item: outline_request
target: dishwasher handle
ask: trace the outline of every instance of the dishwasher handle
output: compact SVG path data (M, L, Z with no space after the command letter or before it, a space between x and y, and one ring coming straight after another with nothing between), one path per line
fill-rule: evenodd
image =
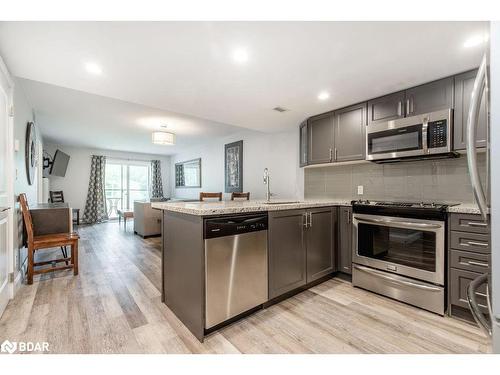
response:
M268 219L267 214L265 215L241 216L227 217L208 219L205 220L204 231L204 239L235 235L259 231L268 229Z

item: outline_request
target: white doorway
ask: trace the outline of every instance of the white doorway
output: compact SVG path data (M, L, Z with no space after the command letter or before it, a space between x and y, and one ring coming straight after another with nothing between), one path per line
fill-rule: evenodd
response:
M13 234L12 227L13 220L12 216L13 208L13 176L12 172L13 160L13 148L12 150L13 138L12 113L11 114L12 102L13 83L2 60L0 59L0 316L2 315L9 300L13 296L12 283L9 279L9 275L13 270L13 245L12 238Z

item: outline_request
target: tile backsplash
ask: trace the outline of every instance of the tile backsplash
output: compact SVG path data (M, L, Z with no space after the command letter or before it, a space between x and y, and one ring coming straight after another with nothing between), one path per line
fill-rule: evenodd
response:
M305 168L305 185L304 190L306 199L320 198L345 199L360 199L418 201L425 201L473 203L473 194L468 173L466 156L455 159L431 160L389 164L366 163L312 168ZM486 177L486 159L485 154L479 154L478 158L483 184ZM363 185L363 195L357 195L358 185Z

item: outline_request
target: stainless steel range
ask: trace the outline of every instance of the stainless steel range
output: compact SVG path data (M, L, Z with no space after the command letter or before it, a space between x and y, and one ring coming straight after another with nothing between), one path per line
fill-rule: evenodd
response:
M353 285L444 315L445 303L445 249L447 204L428 203L353 201Z

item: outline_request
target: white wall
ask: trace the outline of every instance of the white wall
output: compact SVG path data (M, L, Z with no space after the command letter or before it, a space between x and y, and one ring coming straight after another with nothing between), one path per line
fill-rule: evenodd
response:
M27 254L26 249L22 247L22 236L23 224L21 211L17 202L17 198L20 193L26 193L29 204L36 204L38 200L37 190L39 186L38 175L36 172L33 184L29 186L26 172L25 151L27 123L34 120L32 107L29 102L19 83L15 80L14 95L14 139L19 141L20 149L14 154L15 172L16 170L14 186L16 209L14 217L13 234L13 241L15 253L14 256L14 268L16 277L25 261ZM37 137L41 141L41 134L37 130Z
M125 152L85 148L45 143L44 148L52 157L57 148L71 156L65 177L49 176L49 190L63 190L65 201L71 204L72 207L82 209L81 214L83 214L87 195L90 172L91 155L104 155L110 158L126 159L150 161L151 160L160 160L164 195L168 197L171 188L169 175L170 171L170 157L162 155L144 154Z
M252 199L265 199L265 186L262 179L264 168L268 167L271 177L271 192L276 194L276 199L303 199L303 171L298 167L299 153L299 135L298 126L294 131L270 134L246 130L218 140L209 142L201 147L191 148L172 157L170 180L172 181L172 197L198 199L200 191L209 192L224 192L224 145L233 141L243 140L243 191L249 191ZM175 163L202 157L202 188L175 188ZM224 198L228 199L231 194L226 194Z

